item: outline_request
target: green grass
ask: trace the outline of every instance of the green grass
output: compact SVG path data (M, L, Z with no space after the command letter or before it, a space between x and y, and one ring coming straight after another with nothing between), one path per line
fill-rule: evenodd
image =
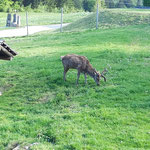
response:
M146 10L136 9L108 9L104 10L101 10L99 13L99 27L100 29L105 28L116 28L124 26L140 24L149 24L150 22L150 11ZM87 16L76 21L64 28L64 31L80 31L84 30L95 29L96 27L96 14L94 13Z
M35 142L40 143L30 148L34 150L46 150L50 149L63 150L80 150L84 149L89 150L113 150L119 149L123 150L138 149L150 149L150 98L150 80L149 76L150 72L150 53L149 49L150 45L150 32L149 25L135 25L124 27L80 32L68 33L40 33L29 37L11 38L5 38L6 42L15 50L20 54L11 61L0 61L0 90L3 94L0 97L0 150L11 149L14 145L18 144L23 147ZM96 86L95 81L88 76L88 84L84 86L84 75L80 77L78 88L75 84L77 75L77 71L73 70L68 72L67 77L67 82L63 82L63 67L60 60L60 56L64 55L69 53L74 53L87 56L93 66L98 70L102 71L105 67L108 69L107 82L101 81L101 86Z
M60 24L61 16L61 14L59 13L39 13L29 12L28 15L28 21L30 26L37 25L43 25L56 24ZM91 13L85 12L79 12L81 13L77 12L79 13L64 13L63 18L63 22L66 23L70 23L78 19L80 19L90 14ZM0 13L0 27L5 27L6 25L6 23L7 13ZM20 13L17 14L20 15L21 19L21 26L25 26L26 24L26 13L24 12ZM12 14L13 16L13 13Z

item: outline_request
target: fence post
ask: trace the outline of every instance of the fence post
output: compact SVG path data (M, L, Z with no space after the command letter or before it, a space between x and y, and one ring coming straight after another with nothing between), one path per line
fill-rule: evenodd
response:
M27 37L29 35L28 24L28 12L26 12L26 20L27 32Z
M63 20L63 8L61 8L61 23L60 32L64 31L62 30Z
M97 6L96 19L96 29L98 29L98 23L99 11L99 5L97 1Z

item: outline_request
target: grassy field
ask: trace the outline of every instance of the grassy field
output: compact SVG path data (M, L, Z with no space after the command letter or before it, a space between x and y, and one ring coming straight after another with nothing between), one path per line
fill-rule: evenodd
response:
M136 9L103 9L105 10L100 10L99 15L99 28L104 28L102 29L111 28L118 28L118 27L134 25L139 24L150 24L150 11L146 10ZM84 17L84 18L79 19L71 24L65 27L64 30L65 31L81 31L89 29L95 29L96 27L96 13L92 13L94 14L89 14L89 15Z
M0 150L10 149L18 145L22 148L36 142L39 144L31 147L31 149L36 150L46 150L50 149L61 150L114 150L119 149L123 150L144 149L150 149L150 93L150 67L150 32L149 25L136 25L132 26L110 29L90 30L82 32L66 33L40 33L29 37L13 38L9 38L5 39L10 46L20 54L11 61L0 61L0 90L3 94L0 97ZM87 56L91 63L96 69L102 71L105 67L108 69L107 82L101 81L101 86L96 86L95 81L88 77L88 84L84 86L84 79L83 74L80 79L78 88L75 84L77 71L73 70L68 72L67 77L67 82L63 82L63 68L59 57L69 53L74 53Z
M28 21L30 26L37 25L43 25L56 24L60 24L61 16L61 14L59 13L39 13L29 12L28 15ZM80 19L90 14L91 13L85 12L81 12L79 13L64 13L63 18L63 22L66 23L70 23L78 19ZM6 23L7 13L0 13L0 27L5 27L6 25ZM20 15L21 19L21 26L25 26L26 24L26 13L24 12L20 13L17 14ZM12 14L13 16L13 13Z

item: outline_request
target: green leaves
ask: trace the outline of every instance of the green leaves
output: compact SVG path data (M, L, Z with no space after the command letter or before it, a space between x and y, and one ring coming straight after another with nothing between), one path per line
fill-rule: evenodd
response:
M143 5L146 6L150 6L150 0L143 0Z

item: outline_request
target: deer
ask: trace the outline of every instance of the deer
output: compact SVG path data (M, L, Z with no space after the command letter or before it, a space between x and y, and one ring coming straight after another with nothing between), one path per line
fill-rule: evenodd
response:
M85 78L85 84L87 84L87 74L91 77L93 78L97 85L101 85L100 84L101 77L104 78L105 83L106 81L106 77L105 79L104 73L108 71L107 70L106 67L102 73L100 73L94 68L92 66L87 58L87 57L74 54L68 54L64 56L61 56L61 60L64 68L64 72L63 77L64 81L66 81L66 73L67 73L69 69L77 69L78 72L77 75L76 85L78 85L80 74L83 73Z

